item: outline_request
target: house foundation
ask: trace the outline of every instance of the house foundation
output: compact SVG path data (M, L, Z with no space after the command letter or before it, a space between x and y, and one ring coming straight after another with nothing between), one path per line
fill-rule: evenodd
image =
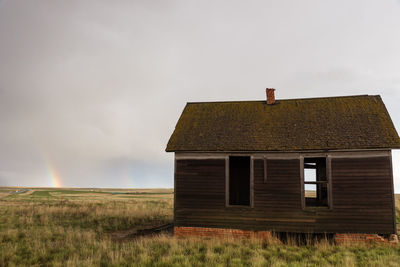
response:
M273 240L277 241L279 239L272 235L271 231L257 231L236 229L220 228L192 227L188 227L174 226L174 236L179 237L220 237L243 238L258 238L266 240ZM334 242L339 245L345 244L360 243L384 243L397 244L399 243L398 236L394 234L390 235L389 238L385 238L377 234L349 233L336 233L333 238Z
M334 240L336 244L362 243L364 242L371 243L391 243L396 244L398 243L398 239L397 235L394 234L390 235L388 239L386 239L383 237L377 234L373 234L351 233L338 233L334 235Z
M192 227L180 227L174 226L174 235L180 237L194 236L211 237L232 237L236 238L240 237L249 238L259 238L268 240L272 239L272 235L270 231L258 231L244 230L236 229L214 228Z

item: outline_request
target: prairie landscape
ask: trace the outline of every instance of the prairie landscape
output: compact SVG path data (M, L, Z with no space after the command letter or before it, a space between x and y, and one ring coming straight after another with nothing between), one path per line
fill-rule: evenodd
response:
M145 235L143 230L158 226L171 224L173 219L173 193L171 189L75 189L39 188L0 188L0 266L400 266L400 245L365 244L337 246L328 240L321 240L298 246L293 239L284 244L256 239L206 238L174 238L168 229L151 235ZM400 195L396 195L397 221L400 225Z

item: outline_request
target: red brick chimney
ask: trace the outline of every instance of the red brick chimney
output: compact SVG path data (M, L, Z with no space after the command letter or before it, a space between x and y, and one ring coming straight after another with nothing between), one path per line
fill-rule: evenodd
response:
M275 89L271 88L266 88L267 103L268 105L272 105L275 104L275 97L274 93Z

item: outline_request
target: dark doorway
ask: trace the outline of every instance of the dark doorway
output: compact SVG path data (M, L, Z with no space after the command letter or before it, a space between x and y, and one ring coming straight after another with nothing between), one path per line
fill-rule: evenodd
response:
M229 159L229 205L245 205L249 206L250 204L250 156L230 156Z

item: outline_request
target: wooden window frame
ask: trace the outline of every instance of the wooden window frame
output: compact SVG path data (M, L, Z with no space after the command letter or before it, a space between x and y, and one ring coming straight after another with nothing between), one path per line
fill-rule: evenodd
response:
M228 208L245 208L249 209L250 208L254 208L254 159L253 155L245 154L230 154L225 157L225 206ZM229 157L232 156L240 156L249 157L250 159L250 205L230 205L229 202L229 180L230 182L229 175Z
M332 159L331 155L323 154L317 154L311 155L313 154L309 154L307 155L301 155L300 158L300 168L301 190L301 204L302 210L326 209L332 210L333 209L332 192L332 181L331 160ZM327 195L328 193L327 200L327 206L317 207L307 207L305 201L306 197L305 196L305 184L306 184L304 180L304 159L306 158L325 158L326 162L326 174L327 182L326 180L327 188ZM314 183L317 184L317 182Z

